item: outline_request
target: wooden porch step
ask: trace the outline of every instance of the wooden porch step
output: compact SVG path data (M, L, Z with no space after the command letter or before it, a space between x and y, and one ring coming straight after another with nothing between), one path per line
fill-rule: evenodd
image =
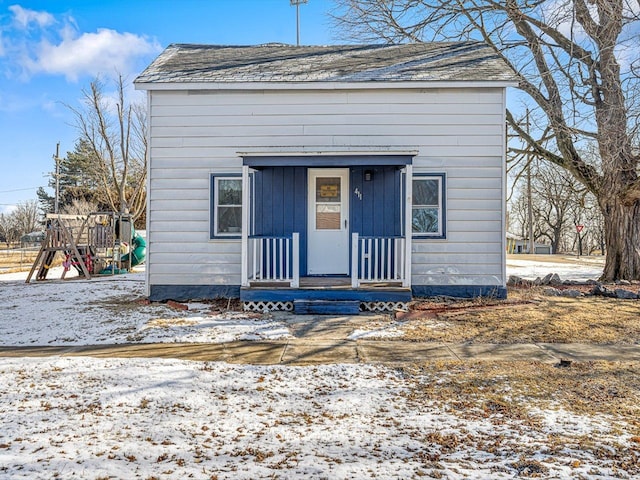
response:
M359 313L360 309L360 301L352 300L294 300L294 313L301 314L335 314L354 315Z

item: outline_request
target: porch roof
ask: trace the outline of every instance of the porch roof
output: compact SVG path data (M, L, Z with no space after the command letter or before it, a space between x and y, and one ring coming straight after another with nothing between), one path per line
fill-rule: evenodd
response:
M412 163L413 155L325 155L313 156L307 155L279 156L275 155L271 156L254 156L248 155L243 157L243 165L253 168L278 167L286 166L291 167L305 166L306 167L340 167L363 166L404 166Z

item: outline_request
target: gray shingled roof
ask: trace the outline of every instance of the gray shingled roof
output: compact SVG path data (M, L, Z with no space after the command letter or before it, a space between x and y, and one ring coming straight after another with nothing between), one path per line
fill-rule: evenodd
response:
M454 43L430 43L391 45L303 46L272 44L253 46L231 46L176 44L168 46L137 79L134 83L213 83L276 82L382 82L415 81L515 81L515 76L503 60L484 44L476 42L458 42Z

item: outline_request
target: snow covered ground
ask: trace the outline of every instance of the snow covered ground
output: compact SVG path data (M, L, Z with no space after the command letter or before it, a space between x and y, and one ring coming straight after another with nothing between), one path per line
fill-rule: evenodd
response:
M381 366L365 365L332 365L308 367L254 366L168 360L61 358L37 359L0 358L0 375L3 391L0 401L0 477L4 479L186 479L370 479L446 478L451 479L504 479L534 476L541 478L630 478L608 460L611 451L625 453L634 442L606 417L579 415L558 409L532 409L522 416L507 419L498 408L493 411L463 399L465 410L454 408L447 402L421 393L419 385L447 381L447 372L431 368L425 376Z
M264 340L286 338L292 336L286 323L267 316L238 312L219 313L212 310L210 304L190 302L186 311L174 309L164 304L145 305L139 302L144 298L144 271L129 274L95 278L91 280L79 279L24 283L27 272L0 275L0 345L76 345L144 342L226 342L234 340ZM530 279L550 273L558 273L562 279L579 280L596 279L602 274L602 260L598 258L561 258L555 261L553 256L536 256L532 259L521 256L510 256L507 262L507 273ZM371 335L391 337L401 335L402 331L373 329L371 334L366 330L355 330L349 339L363 339ZM53 270L48 278L59 279L62 270Z
M222 314L211 311L211 304L190 302L188 311L177 310L164 304L145 305L139 302L144 298L144 271L115 276L97 277L90 280L80 279L24 283L26 273L0 275L0 345L76 345L144 342L226 342L234 340L264 340L282 338L290 335L284 323L249 313L231 312ZM49 277L55 279L60 278L60 272L54 270Z
M418 395L420 385L447 382L446 367L433 367L428 374L415 374L382 365L260 366L154 359L0 358L0 478L5 479L226 479L303 478L307 479L508 478L537 474L543 478L631 478L615 466L603 452L625 451L635 445L618 420L598 415L579 415L556 408L532 408L521 419L505 419L501 412L470 406L460 411L436 396ZM138 273L101 279L23 283L26 274L0 275L0 342L5 345L117 343L135 341L224 341L243 338L269 339L290 335L285 324L243 313L217 314L206 304L190 304L187 312L161 305L145 305L138 302L144 291L144 274ZM593 448L582 450L579 445L586 437ZM563 445L551 449L550 438Z
M588 257L559 256L549 255L536 255L532 256L524 255L509 255L507 259L507 275L515 275L528 280L534 280L538 277L542 278L550 273L555 273L559 275L562 280L585 281L591 279L596 280L602 275L604 266L604 258L600 256Z

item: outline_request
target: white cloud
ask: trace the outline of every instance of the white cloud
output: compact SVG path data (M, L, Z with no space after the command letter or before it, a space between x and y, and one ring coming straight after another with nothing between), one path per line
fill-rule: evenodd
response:
M129 73L136 58L155 53L160 50L160 45L144 37L130 33L122 33L109 29L100 29L95 33L85 33L78 35L68 25L62 33L63 37L59 43L52 43L48 41L42 41L34 57L29 63L28 68L32 73L60 74L74 81L80 76L85 74L94 76L100 73L110 75L117 71L121 73Z
M8 76L25 80L36 74L61 75L73 82L84 76L93 77L99 76L112 77L116 72L126 76L138 71L141 67L139 61L146 62L162 49L157 42L147 36L105 28L92 32L82 32L72 16L55 17L49 12L29 10L17 5L9 7L12 15L4 17L9 23L2 21L4 16L0 15L0 58L4 60L0 64L0 68Z
M20 28L27 28L30 24L34 23L40 27L46 27L56 22L54 16L47 12L43 11L37 11L23 8L19 5L10 5L9 10L14 14L14 21Z

